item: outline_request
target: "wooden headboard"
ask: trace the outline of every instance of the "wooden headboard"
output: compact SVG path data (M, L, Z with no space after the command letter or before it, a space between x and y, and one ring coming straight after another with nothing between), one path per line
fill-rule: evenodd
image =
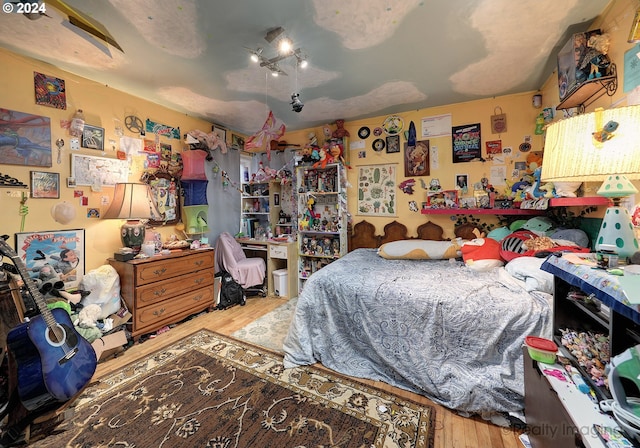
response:
M410 239L419 239L443 241L444 230L438 225L429 221L420 225L417 229L417 237L409 237L407 227L395 220L385 225L383 235L375 235L375 226L368 222L363 220L350 227L348 231L348 250L351 251L360 248L377 248L384 243L401 240Z

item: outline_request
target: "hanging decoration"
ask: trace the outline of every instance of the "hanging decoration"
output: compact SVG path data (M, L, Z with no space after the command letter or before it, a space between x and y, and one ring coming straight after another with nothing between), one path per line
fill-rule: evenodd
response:
M271 141L280 139L284 135L286 128L285 124L283 123L278 127L276 127L277 123L272 111L269 111L268 117L263 125L261 130L256 133L245 140L245 150L249 151L252 149L261 149L265 146L268 160L271 160Z

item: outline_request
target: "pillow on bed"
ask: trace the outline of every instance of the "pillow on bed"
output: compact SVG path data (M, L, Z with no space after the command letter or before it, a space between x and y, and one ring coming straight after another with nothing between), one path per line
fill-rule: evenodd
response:
M468 267L477 271L487 271L496 267L500 267L504 265L500 255L500 243L492 238L478 238L473 240L464 242L461 249L463 260Z
M411 259L415 260L434 259L444 259L457 258L461 256L461 252L462 238L457 238L450 241L418 240L420 239L408 240L401 240L383 244L377 251L378 255L386 259Z
M553 286L554 278L551 273L541 270L540 268L545 259L536 257L522 256L509 261L505 266L505 270L514 277L525 282L525 288L528 292L537 291L553 294Z

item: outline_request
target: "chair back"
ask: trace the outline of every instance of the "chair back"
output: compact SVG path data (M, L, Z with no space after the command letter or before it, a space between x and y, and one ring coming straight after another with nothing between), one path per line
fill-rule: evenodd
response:
M215 273L225 270L235 276L235 274L238 270L238 263L247 258L241 246L229 232L222 232L219 236L215 248Z

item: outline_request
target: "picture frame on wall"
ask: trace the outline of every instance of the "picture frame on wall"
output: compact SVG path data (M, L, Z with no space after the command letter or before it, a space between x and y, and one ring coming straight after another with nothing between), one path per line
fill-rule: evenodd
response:
M213 127L213 131L221 141L226 143L226 129L215 125Z
M78 286L85 272L85 238L84 229L42 231L34 232L21 232L15 234L15 246L18 257L23 261L30 276L35 280L45 281L54 278L59 278L64 284L64 288L68 290Z
M400 136L396 134L397 135L391 135L386 137L386 152L389 153L399 153L400 151Z
M104 128L99 127L85 124L82 136L81 146L84 148L97 150L104 151Z
M240 136L236 134L232 134L232 138L231 145L232 149L243 151L244 149L245 144L245 140Z
M60 197L60 174L56 173L39 171L30 171L30 182L31 186L30 193L31 198L35 198L56 199Z

